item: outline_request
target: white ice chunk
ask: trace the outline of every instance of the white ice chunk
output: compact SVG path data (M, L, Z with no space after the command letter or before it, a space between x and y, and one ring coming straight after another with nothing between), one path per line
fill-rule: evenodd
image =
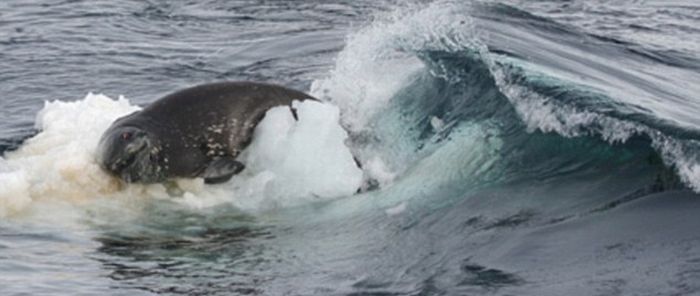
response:
M288 107L277 107L268 111L265 117L256 128L252 143L239 158L247 166L242 175L234 177L233 183L241 189L237 193L244 193L236 199L248 199L240 203L249 205L255 203L262 208L293 205L303 201L333 198L354 194L361 184L363 173L357 166L349 149L345 144L348 134L339 124L339 111L337 107L314 101L294 102L298 118L297 122Z

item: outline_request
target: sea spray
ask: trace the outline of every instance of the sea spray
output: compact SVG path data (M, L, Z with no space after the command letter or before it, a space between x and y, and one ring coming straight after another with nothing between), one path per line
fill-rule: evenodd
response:
M300 119L295 121L288 107L273 108L256 130L251 147L239 158L250 166L228 183L216 186L204 185L201 179L177 180L172 184L124 184L101 170L95 156L97 142L102 134L115 119L141 109L122 97L115 101L103 95L88 94L84 99L73 102L49 101L37 115L36 127L40 132L14 151L6 153L0 164L0 216L4 217L23 212L37 202L49 200L72 204L83 204L102 199L112 199L130 201L146 198L170 198L191 207L207 207L226 202L253 211L294 205L353 194L361 185L363 173L356 165L351 154L344 143L347 134L339 124L339 112L337 107L316 102L295 102ZM174 185L178 190L171 190Z

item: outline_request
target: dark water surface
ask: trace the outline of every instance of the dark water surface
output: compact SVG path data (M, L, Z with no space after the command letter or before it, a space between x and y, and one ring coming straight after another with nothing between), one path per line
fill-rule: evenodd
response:
M0 161L0 295L666 295L700 294L700 125L700 6L693 1L447 1L406 3L372 1L20 1L0 1L0 150L9 164ZM123 95L133 104L144 105L172 91L200 83L224 80L271 81L306 91L340 107L342 123L350 133L349 146L379 188L362 194L251 212L227 202L198 207L172 200L139 198L124 203L100 196L86 205L70 194L55 197L38 176L26 174L37 161L14 162L10 151L27 144L24 140L38 133L35 121L46 100L87 102L87 92ZM56 127L73 119L57 115L44 120ZM34 187L33 196L18 198L22 186ZM68 156L56 155L49 161L59 163ZM70 189L89 184L64 184ZM79 131L65 137L82 137Z
M184 86L219 80L251 80L275 82L302 89L307 88L311 81L330 70L334 56L342 47L344 38L353 24L360 24L373 12L387 5L370 1L325 2L246 1L4 1L0 4L2 89L2 117L8 119L3 121L2 138L8 139L22 134L22 129L32 126L35 114L46 100L74 100L89 92L99 92L114 96L125 95L133 102L145 104Z

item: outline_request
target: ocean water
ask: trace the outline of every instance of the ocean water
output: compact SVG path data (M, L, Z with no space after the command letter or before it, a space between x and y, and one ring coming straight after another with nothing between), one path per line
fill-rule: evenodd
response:
M700 68L700 6L694 1L286 1L8 1L0 4L0 295L700 295ZM197 84L226 80L270 81L308 92L324 101L300 104L299 122L284 107L271 110L255 131L255 140L242 156L248 168L225 185L204 185L202 180L177 180L178 190L161 185L124 185L103 173L95 163L95 145L110 122L174 91Z

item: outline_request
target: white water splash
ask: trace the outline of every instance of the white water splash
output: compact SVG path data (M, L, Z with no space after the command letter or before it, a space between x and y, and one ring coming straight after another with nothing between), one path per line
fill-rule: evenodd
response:
M346 46L338 55L333 69L328 77L314 81L311 87L311 93L318 98L330 101L341 108L343 115L343 124L352 131L358 131L367 128L367 123L381 112L391 98L410 81L413 75L425 67L416 56L416 51L442 50L446 48L461 49L466 45L472 43L472 35L476 34L471 19L467 14L457 15L454 10L464 11L470 8L461 2L440 1L424 7L411 7L397 10L353 34L347 38Z
M133 201L146 198L171 199L192 207L206 207L225 202L253 211L296 205L313 200L334 198L352 194L361 185L363 173L356 165L344 142L348 134L339 126L339 111L337 107L316 102L295 103L300 119L295 122L288 107L273 108L256 129L254 141L239 159L249 166L230 182L215 186L204 185L201 179L175 180L183 196L172 197L165 185L125 185L102 171L96 162L95 151L99 138L114 120L139 109L123 98L113 100L103 95L88 94L83 100L72 102L47 102L43 110L38 113L36 123L39 133L25 142L18 150L6 153L0 160L0 217L22 214L38 205L54 202L77 205L103 200Z
M529 133L538 130L545 132L554 132L565 137L592 136L599 136L610 144L623 143L635 135L645 135L651 139L651 145L660 155L665 164L674 168L682 182L700 194L700 159L694 147L700 147L700 142L693 140L679 140L651 127L633 121L620 119L586 110L580 110L571 106L561 104L549 98L543 96L513 82L509 78L505 69L493 61L495 57L486 52L482 52L485 61L489 66L497 85L502 93L507 97L521 119L526 125Z
M313 81L309 92L316 97L340 107L342 125L354 134L373 134L376 130L372 123L382 114L392 98L415 78L426 67L415 53L422 51L451 49L460 50L472 42L472 36L476 34L471 18L466 12L460 15L454 11L464 12L470 10L469 6L460 1L439 1L426 5L409 5L380 16L368 26L348 36L345 47L336 58L334 67L327 77ZM388 185L407 168L402 161L387 161L394 157L391 147L365 149L361 143L353 146L355 154L364 166L367 179L375 180L382 188Z

